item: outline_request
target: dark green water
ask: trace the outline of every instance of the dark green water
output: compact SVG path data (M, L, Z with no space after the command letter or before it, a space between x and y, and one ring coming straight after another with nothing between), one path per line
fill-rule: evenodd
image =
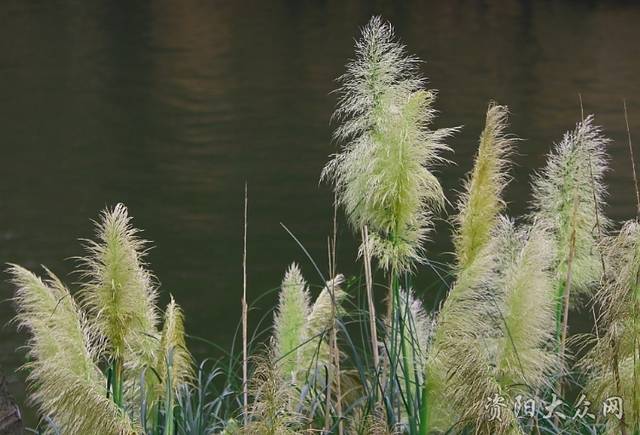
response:
M514 214L525 209L530 171L542 165L547 148L579 119L578 93L582 94L586 113L594 112L612 140L610 216L618 220L634 215L634 196L622 106L623 97L628 100L631 129L640 142L640 6L632 2L492 1L391 2L295 1L231 2L184 0L150 2L4 1L0 7L0 143L3 163L0 175L0 262L14 262L35 269L44 263L72 285L74 261L64 260L82 253L78 238L92 236L91 221L104 206L124 202L155 247L148 258L162 285L162 304L171 292L186 311L188 331L229 348L240 313L243 191L245 179L249 186L249 227L248 260L249 301L278 284L288 263L300 261L309 281L320 281L298 247L279 225L283 221L325 268L326 243L331 221L331 190L318 184L319 173L333 149L329 119L334 105L334 78L341 74L359 29L373 13L391 20L410 51L427 61L422 69L439 93L437 126L465 125L451 142L453 164L438 171L452 203L464 172L469 170L489 99L511 106L513 133L528 140L519 144L514 180L507 193ZM13 372L25 359L18 348L24 339L9 325L0 329L0 363L20 401L24 399L22 376ZM354 274L355 242L343 224L339 236L338 267ZM442 223L429 249L435 259L448 249L449 228ZM274 297L266 297L251 314L252 327L273 305ZM13 315L11 303L1 303L0 319L4 325ZM214 352L207 345L192 343L198 359ZM1 277L0 299L10 298L12 290ZM429 287L431 277L421 272L417 289Z

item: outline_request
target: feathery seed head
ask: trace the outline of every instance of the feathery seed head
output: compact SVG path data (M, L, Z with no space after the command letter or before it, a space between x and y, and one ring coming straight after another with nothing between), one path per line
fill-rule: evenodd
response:
M509 415L497 426L487 427L486 398L496 394L513 397L526 385L534 389L544 385L555 361L546 345L553 335L554 328L552 282L549 262L553 259L549 233L541 225L517 231L512 221L498 217L488 242L468 267L459 270L457 280L440 311L433 343L429 349L426 370L427 400L430 400L429 420L434 428L445 429L458 419L469 421L491 433L505 433L518 428L514 415Z
M30 335L27 345L30 362L23 367L29 371L28 380L31 389L30 400L36 404L43 415L48 415L65 434L78 435L93 433L97 427L109 434L132 434L136 432L134 424L107 396L106 386L102 374L94 361L93 334L83 316L66 288L55 275L48 271L49 279L45 281L23 268L14 265L8 270L17 289L14 300L17 307L16 320L21 328L27 329Z
M325 374L324 369L332 370L331 351L329 345L329 331L334 321L334 308L333 303L335 299L335 319L343 314L342 304L348 295L341 288L345 278L340 274L328 282L317 298L310 311L305 323L305 330L303 338L304 345L299 350L298 360L299 374L306 375L307 371L311 372L310 378L317 379L316 373L323 379Z
M458 214L456 218L456 231L454 239L457 267L462 268L467 267L476 258L482 247L486 245L497 222L498 215L504 210L505 204L502 198L502 191L509 181L507 171L509 163L508 159L516 139L507 135L505 131L508 123L508 107L490 103L486 116L485 127L480 137L480 143L473 168L464 184L464 189L458 203Z
M184 314L171 295L170 302L165 310L164 323L161 335L157 357L157 369L163 384L168 377L168 372L167 359L172 351L171 377L172 383L172 387L177 394L179 386L191 382L194 376L193 367L193 360L191 355L187 348L185 340L184 323ZM165 391L164 385L158 390L161 392Z
M501 262L499 299L502 303L502 333L497 345L495 377L503 389L512 393L523 386L533 390L545 386L557 363L556 358L547 345L553 339L555 330L553 280L551 265L553 249L550 234L540 225L517 230L512 221L504 220L498 228L505 242L505 248L501 250L503 258Z
M297 353L304 340L305 332L305 323L310 312L309 301L309 296L306 283L297 264L293 262L286 273L281 288L278 307L274 319L274 331L273 336L275 344L275 356L278 360L279 369L283 378L287 381L295 380L295 374L299 368L297 362Z
M603 210L606 193L604 178L607 167L606 145L611 141L603 136L601 127L593 125L593 116L589 116L583 121L579 122L574 130L566 133L561 141L548 156L546 166L533 180L533 209L532 218L548 228L554 236L556 280L561 283L566 278L569 260L572 253L572 286L571 293L576 295L589 293L600 278L602 270L597 238L609 227L609 221L604 214Z
M299 433L297 429L303 421L303 416L293 410L292 404L295 400L294 390L287 384L282 382L279 371L272 363L275 357L270 353L265 357L256 358L255 370L250 381L250 393L253 398L253 402L249 414L250 421L247 426L241 429L238 433L247 434L284 435L289 434L293 435Z
M640 416L637 411L640 407L640 364L638 360L640 337L640 324L637 317L640 312L640 225L636 220L625 222L617 234L607 237L602 242L606 268L604 282L594 297L601 308L601 314L597 320L599 333L597 339L593 339L593 345L578 365L588 373L588 379L586 390L594 400L602 401L611 396L618 396L623 398L625 422L633 428L640 428ZM619 429L611 427L612 432Z
M493 233L488 242L472 262L466 267L458 270L457 277L450 290L437 315L433 339L428 351L425 376L426 394L424 398L430 405L428 409L428 420L432 429L446 431L464 415L476 419L482 409L476 407L478 391L489 391L495 384L489 373L485 375L488 358L487 340L495 341L499 334L495 319L499 318L499 306L494 301L496 284L499 278L499 254L503 240Z
M333 156L323 171L322 178L331 178L335 184L339 202L345 207L347 215L354 228L359 229L366 224L370 228L372 251L383 268L407 271L424 258L423 245L432 223L432 214L442 208L445 201L440 183L430 170L434 164L443 161L440 153L448 148L443 141L456 129L428 129L436 112L432 107L435 94L424 89L424 80L417 75L417 59L406 55L404 46L396 41L392 27L376 17L363 29L362 38L356 45L356 59L347 65L347 72L341 78L340 98L334 117L342 123L335 132L336 139L343 143L342 152Z
M88 283L82 288L81 301L93 319L98 331L106 338L109 353L116 358L131 353L145 353L147 363L152 360L149 354L155 346L152 337L157 337L157 323L158 316L156 306L157 293L151 273L147 270L143 261L146 242L137 237L138 231L131 226L130 219L125 205L119 204L112 209L105 210L97 227L98 233L98 242L88 241L86 247L88 254L83 260Z

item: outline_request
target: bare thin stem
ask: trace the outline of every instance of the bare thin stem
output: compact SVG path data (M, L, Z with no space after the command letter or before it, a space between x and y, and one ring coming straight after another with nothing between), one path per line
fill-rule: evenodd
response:
M637 212L637 216L640 216L640 191L638 183L637 175L636 171L635 162L630 131L628 118L628 114L626 100L623 100L625 120L627 132L629 149L635 188L636 196Z
M337 220L338 200L338 196L337 191L334 192L333 211L333 229L332 233L333 237L332 250L331 248L332 256L332 263L331 265L334 275L337 267L337 259L336 255L337 247Z
M242 309L242 333L243 359L242 363L243 379L243 414L245 428L248 423L248 359L247 348L248 326L247 288L247 231L248 193L248 186L245 181L244 214L243 254L243 286Z
M337 310L334 285L332 280L330 288L332 303L332 310L331 315L332 319L331 332L331 344L333 364L335 369L336 405L336 411L338 422L338 434L342 435L344 430L342 421L341 390L340 357L337 340L336 320L337 314ZM332 239L328 239L329 272L332 277L336 275L336 254L337 232L337 194L334 193L334 209L333 218ZM328 379L326 407L326 416L330 416L331 402L331 385ZM325 431L328 432L329 428L330 418L325 418Z
M328 370L327 372L325 406L324 433L329 433L331 424L331 406L332 386L333 378L332 374L333 370ZM330 282L327 287L331 297L331 317L330 338L331 345L330 348L330 359L335 366L335 356L334 352L336 347L335 332L335 294L333 290L333 281ZM329 263L329 272L330 276L333 276L333 269L332 271L333 262L331 255L331 242L329 238L327 242L328 247Z
M596 185L593 173L593 167L592 162L591 155L589 155L589 165L590 177L592 185L592 193L594 204L594 210L598 235L597 241L600 242L602 237L602 229L600 221L599 213L599 209L598 198L596 192ZM581 114L581 121L584 121L584 110L582 98L581 94L577 94L579 95L579 99ZM604 257L600 249L600 256L603 274L607 273L606 272L606 267Z

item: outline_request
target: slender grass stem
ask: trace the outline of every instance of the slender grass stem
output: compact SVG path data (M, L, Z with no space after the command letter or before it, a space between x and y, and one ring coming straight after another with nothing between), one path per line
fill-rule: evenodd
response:
M626 100L623 100L624 111L628 142L630 157L632 167L632 171L636 196L637 216L640 216L640 190L638 182L633 149L630 131L628 118L628 114Z
M244 221L243 244L243 294L241 303L242 303L242 359L242 373L243 379L242 383L243 395L243 417L245 427L248 423L248 354L247 347L248 325L247 289L247 234L248 188L246 181L245 183L244 208Z
M326 287L331 295L331 324L330 331L331 352L330 359L335 369L328 372L327 387L325 418L325 432L329 432L331 425L331 398L333 378L335 378L336 390L336 411L338 422L338 429L339 435L343 433L341 398L340 359L337 341L336 318L337 310L335 292L335 285L333 281ZM332 242L329 238L328 245L330 276L335 276L335 244L332 249ZM334 234L333 243L335 243L335 226L336 222L334 219Z
M640 434L640 418L638 414L640 413L640 400L638 390L638 382L640 378L640 366L637 360L637 353L638 346L636 321L637 323L637 307L640 302L640 294L638 293L640 274L640 269L636 275L635 288L636 297L634 301L632 312L634 336L634 349L633 358L634 370L633 374L634 384L633 388L634 412L634 435ZM636 218L640 217L640 191L638 183L635 161L629 124L626 100L623 100L625 122L627 133L628 145L633 175L636 198L636 205L637 207Z
M338 347L337 330L336 326L337 320L337 301L335 293L335 284L332 280L331 290L332 294L332 343L335 369L337 374L336 379L336 409L338 421L338 431L339 435L343 435L344 431L344 427L342 411L342 395L341 372L340 352ZM337 219L335 210L337 209L337 205L334 201L333 239L333 243L331 245L331 276L336 276L336 254L337 232Z

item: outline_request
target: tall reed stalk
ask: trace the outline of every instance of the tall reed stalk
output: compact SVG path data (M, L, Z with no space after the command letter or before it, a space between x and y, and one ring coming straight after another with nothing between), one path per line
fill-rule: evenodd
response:
M242 307L241 315L242 317L242 372L243 412L244 424L247 425L248 421L248 353L247 345L248 339L248 317L247 294L247 226L248 198L248 186L245 182L244 210L243 243L243 256L242 260L243 276L243 291L241 303Z
M339 203L343 206L354 229L359 230L366 227L366 251L374 257L390 277L389 302L392 306L390 330L387 334L391 343L389 367L407 369L408 355L401 338L404 325L399 315L400 283L416 264L424 261L424 242L432 224L432 214L442 209L445 200L440 184L430 170L434 164L441 161L440 152L447 149L443 142L455 129L430 130L429 126L435 114L432 104L436 94L425 89L424 80L418 75L418 60L406 54L404 46L397 42L391 26L375 16L362 31L362 37L356 44L356 58L347 65L347 71L341 78L340 99L334 116L340 123L334 136L342 145L342 152L334 155L323 171L322 178L330 178L334 181ZM412 405L413 397L405 397L410 433L417 433L417 418ZM392 373L389 379L395 383L398 379L397 373Z
M499 222L498 218L505 205L502 192L509 179L507 174L508 160L515 139L506 135L508 107L490 103L486 115L485 126L480 136L479 146L472 171L468 175L458 203L454 239L457 273L456 281L438 314L436 331L428 355L421 406L420 429L421 434L426 434L433 429L446 430L455 418L456 412L442 403L449 403L445 391L448 387L444 374L449 364L455 364L455 360L444 350L460 344L456 342L484 323L483 314L495 314L493 307L486 313L478 310L477 303L486 297L483 293L486 283L491 281L496 260L492 238Z
M572 305L577 302L579 296L591 295L602 274L602 264L594 228L608 229L610 224L603 211L606 190L602 179L607 169L606 146L609 141L602 135L601 128L593 125L593 117L589 116L576 125L575 130L566 133L561 141L548 156L545 168L533 180L533 208L532 219L539 222L549 229L554 236L555 254L554 262L556 297L556 337L558 350L563 347L562 338L563 323L568 319L564 316L566 295L569 291L574 295L568 300Z

